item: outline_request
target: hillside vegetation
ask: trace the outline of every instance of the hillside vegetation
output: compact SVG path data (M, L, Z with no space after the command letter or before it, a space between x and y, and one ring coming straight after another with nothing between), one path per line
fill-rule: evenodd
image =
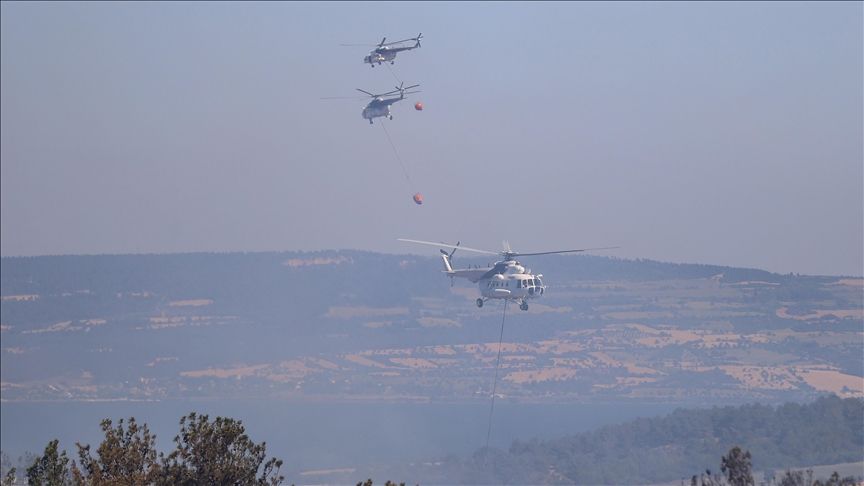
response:
M737 445L752 452L754 470L777 470L804 465L831 464L860 461L864 455L864 401L827 396L805 405L790 403L775 407L753 404L736 407L716 407L708 409L679 409L663 417L640 419L554 440L515 441L508 450L479 450L470 458L451 458L437 468L428 467L414 473L411 477L421 477L427 482L522 484L637 484L680 480L710 469L717 471L718 458Z

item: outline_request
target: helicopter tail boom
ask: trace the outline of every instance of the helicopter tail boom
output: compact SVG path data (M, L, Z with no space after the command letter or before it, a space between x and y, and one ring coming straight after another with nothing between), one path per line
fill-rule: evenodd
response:
M451 275L455 272L451 265L450 258L452 255L443 250L440 250L442 259L444 264L445 272Z

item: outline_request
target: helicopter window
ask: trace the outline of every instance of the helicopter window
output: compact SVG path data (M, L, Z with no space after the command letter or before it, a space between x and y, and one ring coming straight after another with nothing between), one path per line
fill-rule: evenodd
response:
M534 279L530 279L530 284L532 287L535 286L535 281Z

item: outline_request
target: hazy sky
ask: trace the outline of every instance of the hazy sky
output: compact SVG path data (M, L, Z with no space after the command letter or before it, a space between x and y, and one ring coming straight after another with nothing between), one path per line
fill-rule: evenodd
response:
M757 267L782 272L861 275L864 243L864 166L862 151L862 3L342 3L2 3L2 193L2 255L216 251L305 250L346 248L435 255L434 249L397 242L396 237L453 241L497 250L505 238L519 251L618 245L612 256ZM359 116L365 100L319 100L328 96L352 96L356 87L378 92L393 88L395 77L422 85L423 92L393 106L395 119L384 121L411 175L408 186L378 119L373 127ZM361 64L368 48L338 46L415 36L424 33L423 48L400 55L391 70ZM411 191L423 192L426 204L414 206ZM421 113L410 106L419 99L426 107Z

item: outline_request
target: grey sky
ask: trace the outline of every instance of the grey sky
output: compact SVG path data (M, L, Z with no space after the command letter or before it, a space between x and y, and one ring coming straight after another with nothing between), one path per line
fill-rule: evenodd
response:
M435 250L396 242L397 237L453 241L496 250L504 238L521 251L620 244L613 256L758 267L781 272L861 275L864 241L864 169L862 165L862 3L350 3L2 3L2 126L1 255L345 249L434 254ZM414 187L408 187L379 123L371 127L360 115L364 100L319 100L324 96L351 96L355 87L380 92L395 85L393 73L408 83L422 83L422 93L394 106L394 121L384 121L407 166ZM423 31L423 48L399 55L393 70L362 65L367 48L337 46L413 36ZM412 189L423 193L427 203L417 208L410 199ZM411 109L414 100L424 101L424 112Z

